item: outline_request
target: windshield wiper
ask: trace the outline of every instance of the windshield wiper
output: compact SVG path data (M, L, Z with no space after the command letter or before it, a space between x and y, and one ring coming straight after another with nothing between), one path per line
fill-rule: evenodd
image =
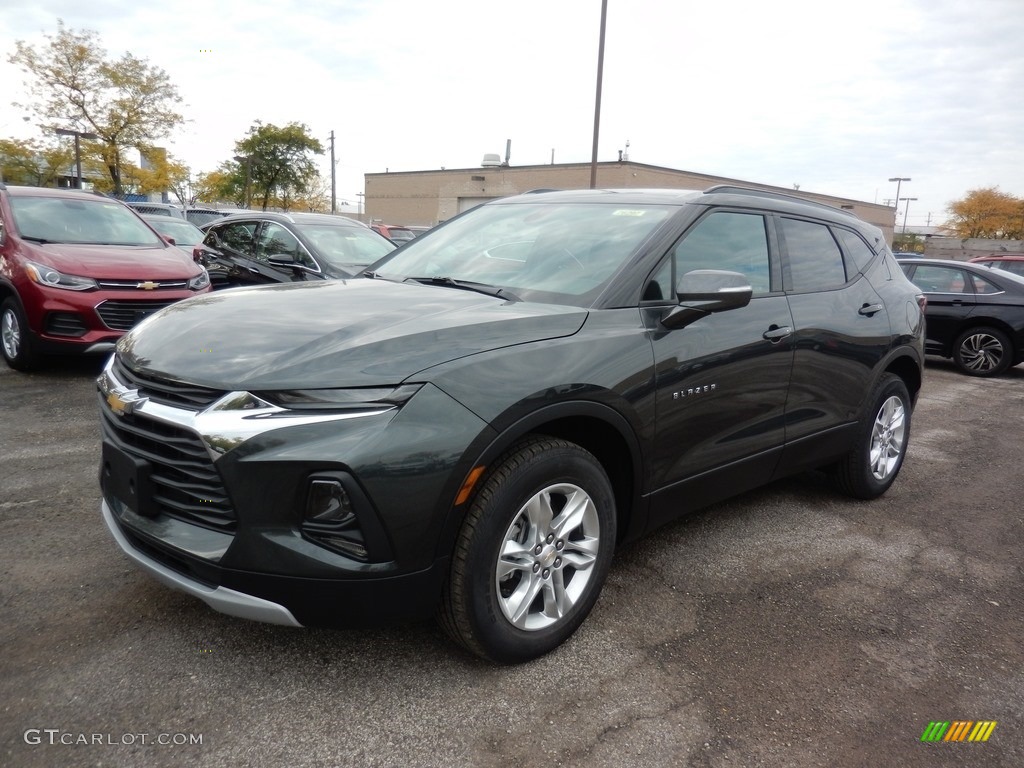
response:
M43 238L34 236L26 235L22 235L22 239L25 240L40 244L47 244L51 242L50 240Z
M513 301L522 301L519 297L503 288L483 283L459 280L450 277L440 276L432 277L406 277L403 282L415 281L423 284L443 286L472 291L491 296Z

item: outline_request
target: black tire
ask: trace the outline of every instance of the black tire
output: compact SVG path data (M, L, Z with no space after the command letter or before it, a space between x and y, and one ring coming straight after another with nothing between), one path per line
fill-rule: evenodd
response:
M21 306L16 298L9 297L0 304L0 353L11 368L22 371L29 371L37 367L40 358L35 350L34 340Z
M953 348L953 359L959 369L970 376L987 377L1000 375L1008 369L1013 361L1014 353L1012 343L1007 335L998 329L990 327L976 327L963 332L957 339Z
M848 453L834 468L834 477L841 491L855 498L867 500L880 496L892 485L902 466L909 445L912 405L905 383L895 374L884 374L876 385L869 406L857 428L856 440Z
M616 511L612 486L598 460L578 445L559 439L539 436L527 439L501 457L483 482L459 531L439 613L440 622L451 638L474 654L498 663L514 663L533 659L554 649L572 635L589 614L601 591L615 549Z

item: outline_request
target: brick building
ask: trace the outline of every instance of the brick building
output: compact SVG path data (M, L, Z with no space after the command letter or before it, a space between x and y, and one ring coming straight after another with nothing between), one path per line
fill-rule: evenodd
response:
M469 208L492 199L543 188L562 189L588 188L590 184L591 163L523 166L488 165L475 168L365 174L365 221L398 225L432 225L446 220ZM718 184L738 185L793 195L848 210L883 230L887 242L892 243L896 210L889 206L789 189L626 161L599 163L597 167L597 186L603 188L666 188L703 190Z

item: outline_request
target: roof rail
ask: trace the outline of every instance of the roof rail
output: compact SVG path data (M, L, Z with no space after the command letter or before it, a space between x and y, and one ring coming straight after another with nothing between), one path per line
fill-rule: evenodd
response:
M757 196L799 203L823 208L832 212L844 214L854 218L859 218L848 210L817 201L794 195L777 192L739 186L722 184L724 185L716 185L704 190L704 194L718 193Z

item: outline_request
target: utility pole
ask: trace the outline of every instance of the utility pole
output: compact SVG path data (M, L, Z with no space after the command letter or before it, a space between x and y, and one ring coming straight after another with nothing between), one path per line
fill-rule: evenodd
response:
M333 129L330 134L330 149L331 171L331 213L335 215L337 211L336 200L336 172L335 149L335 137Z

